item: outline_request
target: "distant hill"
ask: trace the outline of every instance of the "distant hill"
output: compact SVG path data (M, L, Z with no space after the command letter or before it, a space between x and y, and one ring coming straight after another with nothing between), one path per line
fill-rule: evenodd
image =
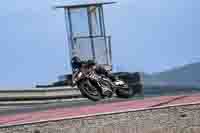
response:
M178 67L162 72L151 74L146 73L142 72L141 71L140 76L143 82L143 91L145 95L159 95L184 93L199 92L200 90L200 63L192 63L194 64L190 64ZM123 75L123 79L127 79L129 82L129 84L133 83L134 85L134 81L139 81L134 79L136 79L134 73L126 72L120 72L122 73L117 73L118 77L119 75Z
M149 76L144 75L144 80L147 82L159 82L164 84L179 85L196 85L200 86L200 63L192 63L194 64L183 65L185 66L175 68L170 70L158 73L152 74L151 76L147 75Z

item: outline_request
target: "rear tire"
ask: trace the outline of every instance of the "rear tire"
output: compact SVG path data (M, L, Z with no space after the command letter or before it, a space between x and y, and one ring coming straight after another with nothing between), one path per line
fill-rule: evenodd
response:
M79 84L78 82L78 88L79 88L81 93L83 96L88 98L89 99L93 101L98 101L102 99L102 98L101 94L97 88L93 86L89 80L88 79L83 81L82 80Z
M120 88L122 89L117 89L116 91L116 95L121 98L129 98L133 96L134 94L134 92L132 88Z

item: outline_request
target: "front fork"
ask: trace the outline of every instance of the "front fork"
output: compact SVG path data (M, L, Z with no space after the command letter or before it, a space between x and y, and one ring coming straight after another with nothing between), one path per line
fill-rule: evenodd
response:
M103 85L101 83L98 82L98 85L102 88L101 90L102 90L102 94L105 94L108 90L110 93L112 93L112 94L114 93L114 89L112 84L113 83L104 79L100 79L103 80L102 82L107 82L107 84L109 84L109 86L106 85ZM101 81L100 82L101 82Z

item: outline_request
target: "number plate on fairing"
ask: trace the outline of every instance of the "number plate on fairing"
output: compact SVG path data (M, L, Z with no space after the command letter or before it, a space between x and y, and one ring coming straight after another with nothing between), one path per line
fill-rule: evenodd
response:
M93 73L92 73L88 76L92 79L97 80L99 79L99 76Z

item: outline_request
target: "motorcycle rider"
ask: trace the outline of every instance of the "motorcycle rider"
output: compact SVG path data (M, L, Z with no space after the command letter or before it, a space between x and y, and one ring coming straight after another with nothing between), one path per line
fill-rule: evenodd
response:
M102 74L111 79L113 81L111 82L116 82L117 80L117 79L111 72L106 70L104 66L100 64L97 64L94 60L82 61L81 60L78 56L74 56L71 61L72 69L74 73L78 68L80 68L82 64L86 64L93 67L96 73L98 74Z
M79 57L78 56L74 56L71 61L72 69L74 74L83 64L89 65L88 66L93 68L97 74L102 74L106 76L111 79L112 82L114 82L114 84L123 84L120 82L118 82L117 78L109 71L106 70L104 66L96 63L95 61L91 60L85 61L81 61ZM109 88L105 88L102 90L104 95L110 97L112 96L112 90ZM74 82L73 85L75 85Z

